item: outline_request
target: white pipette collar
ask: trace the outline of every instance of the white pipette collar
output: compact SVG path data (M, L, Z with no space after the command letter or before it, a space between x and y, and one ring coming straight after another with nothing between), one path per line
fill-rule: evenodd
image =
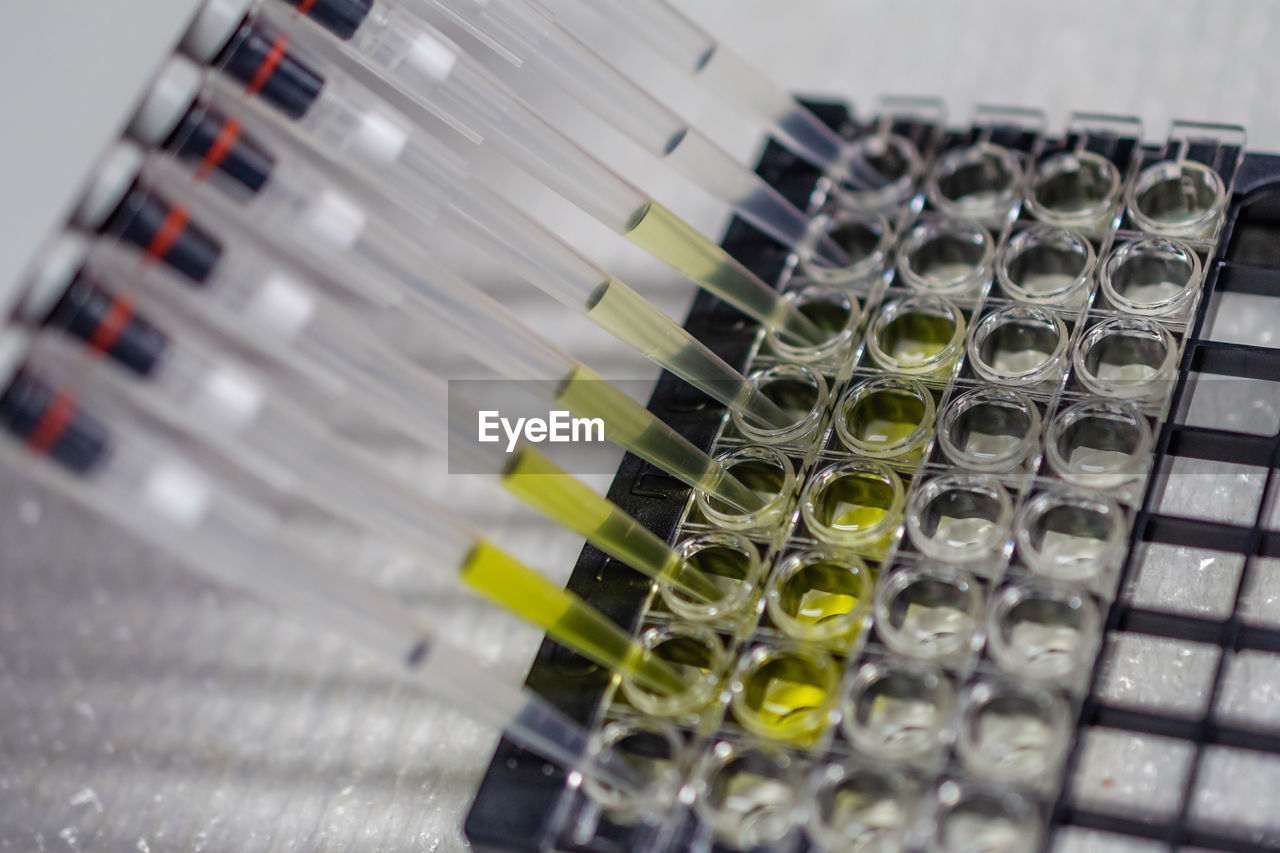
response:
M181 49L198 62L205 63L212 61L230 40L253 4L254 0L206 0L181 42Z
M94 231L103 226L117 208L141 170L144 157L142 149L134 143L122 140L116 143L99 163L92 182L74 213L75 222L88 230Z
M204 82L204 73L200 67L184 56L174 55L168 59L157 76L130 123L129 132L145 145L158 145L168 139L193 104Z
M29 351L33 336L26 330L12 325L0 331L0 392L7 389L13 378L21 367Z
M18 315L27 322L40 322L46 317L81 269L89 250L89 241L84 236L71 232L64 232L42 256L30 280L28 289L19 306Z

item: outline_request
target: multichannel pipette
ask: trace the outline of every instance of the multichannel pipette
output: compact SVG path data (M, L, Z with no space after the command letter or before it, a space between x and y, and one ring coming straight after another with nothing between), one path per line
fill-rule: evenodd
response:
M728 203L747 222L813 262L832 267L844 267L852 263L844 251L825 233L810 228L810 220L778 191L622 73L557 24L545 10L525 0L397 0L407 12L433 5L527 72L552 81L650 153L706 191ZM286 0L296 6L305 0Z
M417 563L450 585L455 581L509 612L543 629L550 637L609 670L630 675L662 692L678 692L683 686L678 674L666 663L646 655L627 633L593 608L493 545L480 533L439 504L383 475L353 444L337 442L268 388L261 378L232 359L196 344L191 328L166 337L164 352L145 377L113 369L99 374L103 385L81 385L77 394L92 410L110 414L125 399L181 433L197 438L248 473L304 502L372 532L415 557ZM41 374L67 387L73 384L67 345L44 335L35 340L34 359ZM292 534L300 549L325 548L307 527ZM282 536L290 536L290 519L283 513L278 516Z
M616 24L615 31L633 33L709 90L766 125L795 152L837 180L847 181L856 188L876 188L885 182L869 165L850 159L855 155L845 140L768 77L663 0L604 0L597 2L567 0L555 4L556 21L580 38L588 32L584 17L590 10L608 15Z
M286 407L278 412L265 411L283 397L305 406L307 377L297 375L295 358L282 361L289 375L270 385L234 364L222 364L209 346L201 346L199 333L189 328L176 339L171 330L179 321L171 318L163 330L137 309L128 291L138 275L159 279L162 291L177 289L164 273L142 271L118 257L108 257L88 270L86 240L68 235L54 244L37 273L20 312L31 321L64 331L144 380L145 387L123 389L165 409L159 415L193 421L184 427L214 432L216 441L250 441L249 455L266 453L270 458L254 465L259 473L275 471L274 460L321 458L325 453L303 451L296 438L315 432ZM464 419L473 429L477 420L459 398L450 405L443 381L361 340L355 329L312 322L306 336L317 334L328 341L328 363L339 366L348 385L340 395L351 400L347 407L371 412L371 421L384 417L385 400L411 400L412 413L399 428L432 451L445 452L447 439L469 469L499 474L506 490L551 518L583 535L597 547L650 577L659 578L698 599L715 599L719 588L629 515L526 446L512 454L486 453L461 428ZM218 320L230 312L206 301L200 314L219 328L237 328L235 339L252 341L257 351L276 361L275 347L265 346L261 334L244 335L245 324ZM273 286L294 295L293 303L309 305L311 314L328 315L333 311L320 297L276 275ZM249 421L230 416L227 407L246 399L258 406ZM340 354L351 344L364 356L343 361ZM192 404L193 400L222 406L216 413L205 412ZM297 477L282 471L272 480L279 484ZM371 506L382 505L385 495L371 497ZM283 449L275 446L288 434L294 435ZM341 496L347 481L339 481L334 496ZM394 478L401 473L392 467L381 475ZM410 506L417 501L417 494L403 496ZM457 415L459 423L447 423L449 411ZM203 288L192 291L200 297L211 293ZM304 336L301 326L291 333L296 338ZM254 430L271 429L268 435L258 436ZM462 433L448 440L451 428ZM239 302L262 301L261 296ZM197 393L201 386L214 390Z
M504 307L425 255L409 238L367 216L365 210L335 188L327 188L298 209L290 204L297 196L261 195L235 202L217 190L191 183L183 169L162 157L144 158L134 146L122 143L113 150L77 213L78 220L91 230L118 229L124 238L200 282L212 274L222 250L219 241L190 220L187 207L171 204L146 185L162 185L226 216L239 216L244 223L273 238L277 246L305 265L325 264L329 280L346 285L357 298L368 288L395 294L401 301L390 311L368 303L360 320L391 335L409 333L418 337L427 332L462 349L510 380L557 378L558 383L534 382L527 386L576 416L603 420L606 437L686 483L739 507L756 508L761 499L653 414L525 326Z
M334 27L328 15L316 13L317 4L306 4L308 11L327 31L308 24L290 27L295 13L286 3L274 10L269 4L247 17L248 0L220 0L206 5L183 47L199 61L221 64L225 71L296 117L303 116L322 95L327 79L289 53L301 46L321 47L331 36L347 55L365 65L393 89L443 118L476 142L486 142L591 215L779 334L808 343L821 342L821 332L809 319L709 239L544 122L480 65L419 19L400 10L371 3L363 8L358 25Z
M421 246L469 247L503 259L507 268L626 342L652 360L726 405L774 428L787 424L786 415L742 376L654 306L499 199L457 184L449 162L423 140L414 140L422 158L442 162L425 177L404 192L401 169L381 169L380 186L426 220L413 231ZM149 144L157 144L202 171L216 170L247 196L298 196L290 202L298 207L316 204L328 187L319 170L288 154L295 141L283 137L273 123L214 86L202 97L203 72L191 62L176 56L167 63L132 124L134 134ZM480 216L487 225L446 215L444 209L452 199L455 204ZM333 163L351 159L331 150ZM389 115L381 117L388 128L396 127ZM500 231L504 244L494 245Z
M14 469L37 478L213 580L246 591L287 609L322 629L340 633L413 673L432 696L504 731L522 745L563 766L580 769L587 760L588 733L540 697L511 685L469 654L442 641L409 612L382 596L303 560L279 541L271 509L184 459L142 421L109 425L79 404L73 392L54 388L20 366L27 342L12 328L0 341L0 454ZM635 781L625 767L591 768L628 789Z

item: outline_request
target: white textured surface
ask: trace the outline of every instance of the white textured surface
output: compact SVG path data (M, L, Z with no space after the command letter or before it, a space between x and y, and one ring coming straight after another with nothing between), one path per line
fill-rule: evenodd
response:
M1244 562L1243 555L1153 543L1145 546L1143 555L1129 584L1128 600L1134 605L1155 610L1224 619L1231 611Z
M241 598L208 588L35 487L0 477L0 534L6 561L0 576L0 850L454 851L464 847L457 825L493 746L493 736L459 716L418 701L369 663ZM1243 122L1255 149L1280 149L1280 119L1270 88L1280 76L1280 6L1273 2L1219 3L1202 0L1143 0L1123 5L1101 0L1040 5L1004 0L942 4L920 0L685 0L679 4L789 87L851 97L865 109L881 94L940 95L959 119L977 101L1042 106L1059 122L1073 108L1139 114L1155 138L1173 117ZM1087 749L1076 798L1105 811L1171 812L1188 757L1182 744L1095 730ZM690 290L652 261L562 203L524 188L529 205L671 312L681 316ZM505 544L563 578L581 544L466 482L451 489L460 508L487 520ZM718 234L726 212L610 132L579 120L569 123L619 168L708 232ZM653 376L652 370L545 302L508 293L511 304L607 376ZM537 644L537 635L476 604L455 611L459 639L518 679ZM651 78L655 91L701 117L716 139L747 159L758 142L745 124L659 68ZM1220 314L1222 339L1270 341L1277 327L1246 311ZM1262 575L1250 601L1280 625L1280 572ZM400 578L391 588L414 603L412 579ZM1230 476L1221 483L1223 496L1235 490Z
M1192 744L1163 737L1139 735L1113 729L1093 728L1086 732L1071 797L1073 803L1097 812L1121 815L1136 820L1165 821L1176 812L1192 757Z
M1191 806L1191 821L1193 825L1214 828L1259 843L1266 841L1269 846L1274 843L1274 833L1280 830L1280 811L1275 808L1276 791L1280 789L1280 756L1224 747L1211 747L1206 749Z
M1275 435L1280 429L1280 383L1264 380L1198 375L1191 396L1189 407L1183 422L1192 426L1222 429L1261 435ZM1274 322L1274 300L1268 300L1267 310L1259 313Z
M1157 842L1092 830L1086 830L1072 827L1060 832L1055 839L1053 850L1057 853L1154 853L1165 850L1165 846Z
M1257 558L1252 563L1248 579L1241 595L1240 612L1245 622L1280 629L1280 559L1272 558Z
M1274 729L1280 727L1280 720L1275 711L1280 705L1280 654L1248 650L1236 653L1229 660L1214 712L1219 720L1247 728Z
M1112 632L1104 653L1106 657L1098 692L1110 705L1164 713L1173 716L1199 716L1206 707L1213 675L1221 650L1218 646L1185 642L1126 632Z
M1200 518L1250 526L1254 523L1265 485L1266 468L1185 457L1174 457L1170 463L1167 484L1157 504L1158 511L1166 515Z

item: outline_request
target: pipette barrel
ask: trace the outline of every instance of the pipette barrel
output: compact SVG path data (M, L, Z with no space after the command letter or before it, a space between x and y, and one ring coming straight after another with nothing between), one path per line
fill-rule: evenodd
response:
M211 274L221 254L221 245L197 224L191 222L187 208L173 204L137 186L131 188L100 229L105 233L117 233L120 238L140 248L150 259L163 262L180 271L195 282L202 282Z
M355 297L381 291L391 296L402 294L404 301L383 322L412 323L415 335L427 327L507 377L539 379L574 376L581 365L523 325L510 311L448 270L436 266L411 239L364 216L360 206L339 192L325 191L303 212L284 204L267 204L265 194L234 206L235 213L272 236L300 263L314 263L321 258L332 270L332 280L347 283ZM626 424L610 424L606 417L606 436L692 486L707 491L735 506L759 507L761 500L710 458L635 402L620 394L621 400L609 407L612 417L626 417ZM145 180L156 178L175 187L186 182L188 201L226 208L230 202L218 193L192 184L161 159L150 158L143 170ZM334 229L341 229L342 244L333 245ZM596 377L595 387L607 384Z
M658 310L610 278L611 299L602 301L597 286L606 274L581 259L552 236L514 223L506 232L513 251L534 256L535 262L525 264L519 257L510 263L528 280L637 348L640 352L723 403L768 426L785 426L787 417L766 398L750 395L745 379ZM245 132L246 125L260 135L270 131L251 117L233 118L195 96L200 74L193 66L169 63L154 97L148 99L134 125L141 135L165 139L164 146L195 167L197 179L215 169L229 179L228 184L264 206L320 210L327 192L323 176L294 162L278 167L270 149ZM476 247L493 248L494 238L478 226L460 232L463 223L437 219L424 233L437 232L436 240L457 238ZM237 142L262 155L257 160L271 165L272 187L266 191L256 178L267 172L228 167L239 165L222 155ZM223 137L222 145L190 144L180 134L186 126L203 138L217 134ZM626 315L640 322L622 322L622 317L605 309L625 297L629 293L625 306ZM475 193L462 206L470 211L481 205L482 193ZM342 208L352 220L361 214L355 203ZM174 98L171 93L184 91L192 94ZM169 124L178 128L164 137ZM414 210L423 209L420 195ZM327 221L337 216L315 217ZM276 149L282 144L276 134ZM173 116L163 121L166 111ZM329 207L336 205L330 195Z
M46 325L62 329L82 341L92 349L110 357L139 375L146 376L153 372L167 345L168 338L161 330L135 312L130 297L114 294L80 273L74 279L54 305L39 321Z
M13 436L22 441L31 452L48 457L77 474L86 475L101 463L107 450L107 432L100 422L77 408L74 394L68 391L58 392L20 368L12 377L0 398L0 424Z
M475 415L452 421L452 414L468 409L464 400L451 405L441 379L407 364L397 368L398 359L388 353L367 353L348 362L357 372L344 371L351 380L353 404L379 419L382 401L370 405L362 400L372 385L387 385L387 394L396 399L411 398L419 403L405 433L433 452L449 451L469 458L469 465L501 476L501 482L509 492L557 522L581 534L599 548L650 577L661 577L693 598L715 597L717 590L703 575L687 565L672 549L611 502L603 498L535 452L523 447L512 458L498 452L483 455L465 430L474 426ZM133 306L134 298L110 291L86 268L92 264L86 242L69 236L56 244L23 311L35 322L63 330L138 375L150 376L171 338ZM298 449L296 436L307 428L280 424L275 432L283 437L283 447L267 447L259 468L272 468L277 458L290 458ZM320 326L318 330L333 347L355 346L350 328ZM274 384L275 397L299 394L298 375L289 370L285 384ZM117 264L107 275L118 281L136 283L137 267ZM255 350L273 361L273 351L258 337L232 333L235 339L256 344ZM309 315L328 313L317 293ZM446 412L450 412L450 429L459 431L451 446L446 436ZM71 313L66 305L90 303L91 310ZM384 501L377 491L363 500L367 506ZM334 494L356 479L339 477ZM166 358L166 366L182 361L181 354ZM118 332L117 343L104 350L108 338ZM414 536L422 532L412 520L407 527ZM192 346L190 329L183 336L186 350ZM203 298L216 284L194 291ZM232 330L244 332L244 324L231 323ZM210 427L217 419L209 419L196 425ZM261 265L241 264L261 273ZM43 307L51 302L56 306L50 313ZM406 497L406 502L416 502L416 494ZM272 281L280 282L280 274L273 272ZM234 266L236 246L230 246Z
M657 691L678 691L681 679L668 664L645 653L625 631L578 598L485 541L482 535L434 501L412 491L371 464L363 453L337 442L268 388L255 372L191 340L193 329L177 329L160 372L144 380L123 371L96 373L101 382L81 387L79 396L95 411L109 411L125 400L182 433L203 442L248 474L284 490L296 499L368 530L410 553L429 571L454 571L462 584L514 615L546 631L554 639L607 669L639 679ZM59 384L70 388L73 369L66 345L38 337L33 350L44 374L67 377ZM309 523L296 534L301 548L313 540Z
M401 169L387 167L378 168L380 187L392 192L415 213L429 211L434 219L428 242L460 243L492 255L503 256L520 276L636 348L642 354L716 399L764 425L777 428L788 424L785 414L766 398L751 393L745 379L668 317L546 231L477 185L461 193L455 185L440 193L435 178L440 170L425 170L421 192L404 192ZM172 112L183 117L161 145L196 168L197 178L215 168L253 196L261 192L263 183L255 180L267 171L247 169L221 154L233 140L261 154L257 159L274 167L277 158L268 152L288 144L256 115L231 116L204 97L176 98ZM171 92L198 89L199 71L176 60L164 69L164 86L157 86L155 99L171 99ZM294 188L299 197L320 192L318 178L307 179L294 164L275 179ZM440 195L449 196L464 215L460 218L439 217ZM139 132L153 138L162 136L149 122L137 121ZM188 124L202 138L192 145L180 134ZM221 147L203 142L215 132L225 138ZM158 112L163 105L149 100L142 112ZM609 310L617 304L626 314ZM416 138L404 144L418 148ZM274 146L261 143L263 139L274 140Z
M228 74L241 82L252 92L260 95L292 118L301 118L317 99L325 83L324 78L289 54L287 50L289 36L287 32L269 33L255 28L246 21L218 60Z
M351 39L339 42L344 51L381 77L391 88L463 129L476 141L487 140L509 158L606 225L629 237L635 222L648 209L652 199L540 119L487 72L421 20L377 4ZM812 322L718 246L684 223L683 240L673 246L656 241L636 242L750 316L787 337L811 343L821 342L821 334ZM263 20L282 34L289 21L270 15L270 5L263 7ZM292 35L299 43L329 32L319 29L309 33L299 26ZM682 263L681 253L695 252L702 260L698 264ZM709 266L716 275L704 275Z
M196 162L202 174L218 168L253 193L257 192L268 182L275 164L275 157L244 132L241 122L208 105L194 105L178 123L170 138L162 144L182 159Z

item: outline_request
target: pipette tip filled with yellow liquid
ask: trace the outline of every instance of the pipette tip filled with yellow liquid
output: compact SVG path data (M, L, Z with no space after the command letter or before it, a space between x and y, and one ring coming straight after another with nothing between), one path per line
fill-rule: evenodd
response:
M561 383L555 394L556 402L578 417L599 418L604 422L606 438L706 494L747 512L757 510L764 506L764 500L713 459L690 443L652 413L586 367L578 365Z
M827 338L816 324L717 245L660 203L651 200L634 214L625 231L627 239L683 273L706 289L780 335L797 344L812 345L823 343Z
M689 687L673 666L647 652L622 629L576 596L554 585L547 579L490 543L482 540L477 542L463 561L459 577L467 586L516 615L542 628L553 638L565 646L613 672L628 675L652 690L664 693L677 693Z
M510 460L501 474L501 482L506 490L538 511L584 536L591 544L648 577L661 581L692 597L706 601L716 601L723 593L712 580L682 559L676 551L615 504L597 494L581 481L565 472L544 456L528 448L521 448Z

